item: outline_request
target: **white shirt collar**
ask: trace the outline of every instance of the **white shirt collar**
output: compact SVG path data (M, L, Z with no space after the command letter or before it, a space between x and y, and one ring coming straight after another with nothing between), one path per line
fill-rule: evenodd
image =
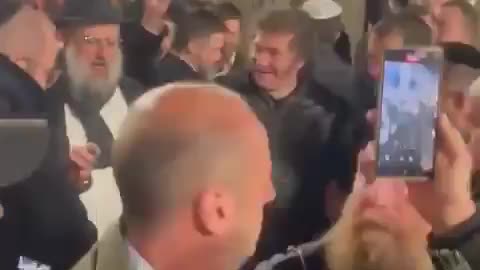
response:
M186 63L193 71L198 72L197 68L187 59L180 54L171 53L173 54L173 55L177 57L182 61Z
M129 261L129 270L153 270L153 268L136 250L128 241L127 243L128 247Z
M216 74L216 77L224 76L228 74L231 70L233 67L235 63L236 57L236 52L234 52L230 58L228 63L225 63L225 64L222 70Z

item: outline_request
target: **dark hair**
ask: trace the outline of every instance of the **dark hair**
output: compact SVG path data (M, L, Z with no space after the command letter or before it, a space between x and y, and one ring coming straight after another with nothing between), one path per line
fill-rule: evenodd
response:
M401 35L405 46L427 46L433 43L432 31L430 27L417 13L418 10L410 10L406 9L406 10L386 18L377 23L374 27L373 32L380 38L384 38L393 33L397 33Z
M243 17L242 16L241 12L233 3L227 2L219 4L215 7L216 14L222 21L233 20L239 20Z
M11 18L15 16L16 13L20 10L23 5L23 1L21 0L1 0L0 3L0 26L8 22Z
M443 7L454 7L458 8L464 17L465 18L465 22L470 29L471 32L474 39L477 35L479 18L477 13L475 9L470 3L465 0L450 0L443 5Z
M295 9L299 9L306 1L307 0L290 0L290 7Z
M453 64L462 64L474 69L480 69L480 52L474 47L470 45L457 42L449 42L441 44L443 48L446 61Z
M423 16L427 16L429 15L429 11L427 7L422 5L414 4L410 4L406 6L405 6L403 10L401 12L415 16L420 17L420 18Z
M301 56L305 59L309 59L312 54L315 42L312 42L312 35L313 31L312 22L308 14L303 11L294 9L288 9L286 10L275 10L268 14L264 19L260 21L258 26L259 30L268 33L286 33L293 34L293 38L290 44L292 48L296 49L300 56Z
M225 28L222 21L217 17L214 13L207 10L199 10L194 12L188 16L188 20L183 20L177 23L177 34L172 46L174 50L180 51L184 50L188 46L189 42L196 38L207 37L215 33L221 33L225 32Z

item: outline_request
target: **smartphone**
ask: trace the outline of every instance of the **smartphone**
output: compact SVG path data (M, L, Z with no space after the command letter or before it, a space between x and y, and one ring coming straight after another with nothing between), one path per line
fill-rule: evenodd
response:
M406 180L425 181L432 178L434 169L436 128L436 122L438 114L438 100L442 77L442 72L444 61L444 54L441 47L425 47L394 50L387 50L384 55L382 75L379 98L379 117L376 173L380 177L398 177Z

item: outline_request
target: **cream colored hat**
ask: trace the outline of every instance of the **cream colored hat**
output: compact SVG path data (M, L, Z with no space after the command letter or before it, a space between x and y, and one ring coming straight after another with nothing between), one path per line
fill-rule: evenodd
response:
M339 4L332 0L307 0L301 7L302 10L309 14L310 17L317 20L328 19L336 17L342 14L343 9Z
M476 97L480 97L480 78L477 78L471 85L469 88L469 90L468 95L471 96Z

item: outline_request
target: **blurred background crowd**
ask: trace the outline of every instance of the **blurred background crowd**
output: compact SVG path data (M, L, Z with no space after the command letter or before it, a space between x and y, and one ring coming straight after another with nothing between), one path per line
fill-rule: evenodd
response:
M0 171L0 269L92 269L107 270L120 269L251 270L255 269L378 270L480 270L480 176L480 79L479 18L476 0L376 0L356 1L310 0L273 1L127 0L0 0L0 148L9 150L1 136L13 120L38 119L46 121L45 149L31 146L21 135L12 143L26 155L23 159L4 150L5 172ZM378 103L384 51L418 46L441 46L445 55L438 105L440 109L438 122L434 179L423 184L375 177ZM20 168L39 151L45 154L37 167L11 182L9 169ZM399 133L416 136L418 129L399 125Z

